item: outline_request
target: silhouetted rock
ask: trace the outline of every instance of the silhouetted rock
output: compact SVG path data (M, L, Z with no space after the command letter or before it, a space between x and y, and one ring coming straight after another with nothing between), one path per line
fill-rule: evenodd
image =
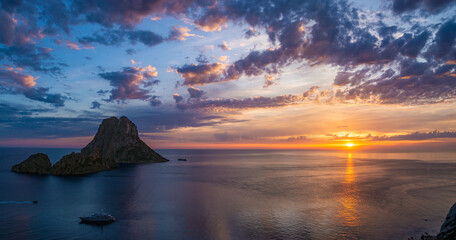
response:
M78 153L72 153L65 156L52 167L49 160L45 154L48 163L46 166L33 164L28 168L33 170L22 172L59 175L79 175L93 173L108 170L118 167L118 163L153 163L169 161L157 153L144 143L139 137L136 125L123 115L120 119L113 117L103 120L95 136L91 142ZM28 159L19 165L24 164L30 165ZM13 171L15 171L17 165L13 167ZM29 159L35 156L33 154Z
M104 160L109 160L113 159L118 163L135 163L158 162L169 161L164 158L154 151L141 140L138 135L137 126L126 117L124 116L119 119L113 117L103 120L93 140L85 147L80 152L86 156L91 156L94 158L101 158Z
M30 156L27 159L20 163L12 167L12 171L20 173L42 174L49 174L51 169L52 164L51 163L47 155L42 153L38 153Z
M93 173L108 170L112 170L118 166L116 162L112 159L95 158L91 156L85 155L81 153L73 153L65 156L52 167L50 173L54 175L80 175Z

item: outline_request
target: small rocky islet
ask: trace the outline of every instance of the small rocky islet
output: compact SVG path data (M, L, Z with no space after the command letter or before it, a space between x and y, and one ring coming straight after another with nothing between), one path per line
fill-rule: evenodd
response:
M126 117L124 116L120 118L112 117L103 120L93 140L78 153L74 152L63 157L56 163L52 165L47 155L43 153L33 154L24 161L12 167L12 171L19 173L40 174L46 174L63 176L68 175L81 175L94 173L114 169L118 167L119 163L155 163L169 161L153 150L139 138L138 131L136 125Z

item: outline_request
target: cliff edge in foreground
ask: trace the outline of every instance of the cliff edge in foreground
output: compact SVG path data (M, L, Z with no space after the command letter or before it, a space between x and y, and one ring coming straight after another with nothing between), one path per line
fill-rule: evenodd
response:
M455 240L456 238L456 202L450 209L443 224L442 225L439 233L437 236L433 236L426 234L422 235L420 239L423 240ZM408 239L413 240L413 237Z
M139 137L136 125L126 117L124 116L119 119L115 117L108 118L103 120L95 136L91 142L78 153L72 153L65 156L51 167L51 164L47 155L41 153L32 155L26 160L12 167L12 171L22 173L42 174L63 175L78 175L94 173L113 169L118 167L118 163L151 163L164 162L168 161L145 144Z

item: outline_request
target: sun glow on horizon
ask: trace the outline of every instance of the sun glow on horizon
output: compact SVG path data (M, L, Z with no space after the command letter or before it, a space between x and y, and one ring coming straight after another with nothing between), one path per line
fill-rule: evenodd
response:
M351 142L349 142L345 144L345 146L350 148L354 146L355 146L355 144Z

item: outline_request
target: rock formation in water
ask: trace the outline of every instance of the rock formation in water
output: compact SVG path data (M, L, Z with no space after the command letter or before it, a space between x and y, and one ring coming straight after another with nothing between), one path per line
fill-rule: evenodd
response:
M72 153L65 156L53 166L50 173L54 175L80 175L93 173L101 171L110 170L118 167L118 164L112 159L108 159L96 158L89 155L85 155L81 153L76 153Z
M49 174L51 170L52 165L47 155L42 153L38 153L30 156L24 161L12 167L12 171L20 173L42 174Z
M144 143L139 137L136 125L123 115L120 119L113 117L103 120L95 136L91 142L78 153L72 153L63 157L63 158L51 167L49 159L43 154L48 159L49 165L45 167L34 170L39 171L43 174L49 173L55 175L79 175L93 173L113 169L118 167L118 163L149 163L162 162L169 161L157 153ZM33 155L29 159L13 167L13 171L29 173L35 173L30 171L22 171L23 167L15 170L15 167L24 164L31 165L27 162Z
M159 162L168 161L154 151L141 140L138 135L138 131L135 124L126 117L122 117L119 119L112 117L111 118L105 119L100 126L93 140L85 147L81 151L82 154L96 158L101 158L104 160L113 160L118 163L136 163Z

